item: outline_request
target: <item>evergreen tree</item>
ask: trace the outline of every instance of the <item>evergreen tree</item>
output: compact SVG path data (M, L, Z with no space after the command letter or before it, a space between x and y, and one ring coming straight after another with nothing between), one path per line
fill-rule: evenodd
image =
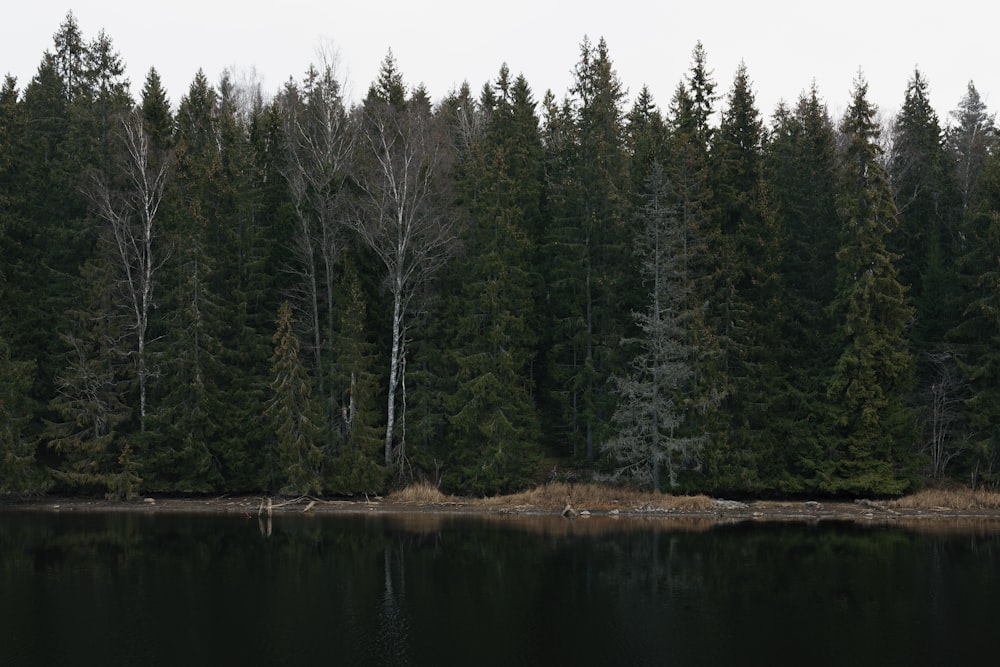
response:
M781 271L784 285L780 318L782 344L776 348L780 358L782 387L777 393L770 417L773 429L780 434L782 445L774 454L770 475L777 490L784 492L802 492L829 447L827 385L836 354L830 334L834 327L829 307L834 295L839 227L839 216L836 205L836 163L834 127L814 85L809 92L801 96L794 110L780 108L776 116L768 150L766 174L783 245Z
M709 180L709 162L708 147L703 138L709 129L700 127L698 114L688 87L682 82L677 88L671 102L669 120L669 158L664 171L671 186L670 201L682 230L683 270L690 278L693 290L690 303L684 310L690 314L686 332L688 343L695 346L699 362L685 405L688 422L685 431L692 437L702 438L710 458L699 457L692 468L701 472L701 478L689 478L684 487L702 488L718 479L717 462L726 445L726 428L719 407L727 392L718 327L713 324L708 305L717 302L713 292L718 274L718 260L714 254L719 242L718 216L714 214L712 192Z
M714 290L719 296L715 312L711 312L722 347L724 368L728 387L724 410L730 420L727 448L720 453L717 484L738 489L759 489L771 482L761 479L759 466L770 466L778 438L771 426L772 400L780 391L775 382L779 365L777 354L781 341L778 307L780 300L780 234L764 177L764 147L766 132L756 107L746 67L741 64L736 73L718 129L713 133L710 160L714 182L713 192L719 223L715 256L719 262Z
M292 495L319 494L322 490L321 466L324 455L316 443L322 432L321 415L312 396L312 381L299 355L300 345L294 330L294 321L290 305L286 301L281 308L274 337L274 354L272 358L272 397L267 401L265 415L270 419L276 435L282 493Z
M36 465L36 443L32 435L31 423L38 411L30 396L30 389L35 373L35 364L30 361L20 361L12 357L10 347L0 336L0 495L14 493L32 493L42 491L48 486L45 476Z
M911 388L912 362L906 335L913 316L904 287L900 284L894 263L896 257L885 248L885 237L898 223L888 175L883 167L874 107L867 100L867 84L861 77L856 81L852 103L840 124L846 143L842 157L839 206L844 223L838 258L837 292L832 306L837 319L840 356L835 363L828 393L836 415L834 427L843 444L828 454L818 474L818 487L833 492L896 494L907 489L906 466L911 461L914 438L913 415L906 403Z
M375 370L377 361L374 346L368 339L366 323L367 317L365 299L356 270L348 262L338 294L337 304L338 318L337 335L333 347L334 356L332 380L337 403L341 413L337 422L337 446L328 465L324 486L330 492L349 495L380 492L385 485L385 470L381 463L381 424L377 405L379 379Z
M951 113L956 124L949 128L946 134L946 141L960 195L963 215L969 215L970 209L976 198L979 178L996 141L995 114L989 114L974 84L970 81L967 87L967 93L961 100L958 108Z
M157 150L165 150L171 147L173 142L174 119L170 103L157 70L151 67L147 74L141 93L140 108L146 131Z
M642 259L641 270L650 295L647 309L634 315L641 335L628 345L636 350L629 375L615 378L621 396L613 418L618 432L603 446L616 462L616 474L657 490L662 488L661 476L665 472L670 490L678 489L680 472L698 461L704 435L690 433L691 418L687 413L696 408L688 399L700 360L697 345L690 333L700 314L693 308L694 286L687 265L686 231L670 204L669 184L659 163L653 163L645 188L644 202L637 214L643 224L643 233L637 240L638 253Z
M540 146L537 121L533 115L534 103L523 77L512 83L504 65L493 89L485 89L480 105L486 117L484 133L474 136L460 167L460 186L470 221L463 236L464 256L456 263L455 272L461 279L459 293L450 306L456 331L451 356L455 370L455 386L445 404L450 414L452 444L444 483L448 488L485 495L522 487L531 479L538 456L539 425L529 373L536 340L529 324L534 306L531 239L527 228L538 205L538 172L533 170L531 146Z
M609 379L620 366L617 343L625 331L635 295L624 293L629 253L624 241L632 236L628 220L629 192L628 162L623 139L622 108L625 92L610 59L606 43L602 38L595 47L586 38L581 46L581 58L574 71L573 98L557 116L550 113L550 134L562 133L550 150L561 152L559 169L550 171L553 224L549 236L551 311L556 329L548 356L550 390L561 406L563 428L574 447L574 456L580 446L588 462L593 459L599 445L607 436L607 425L615 407Z
M948 314L948 303L954 304L954 296L948 295L948 280L925 285L923 279L944 270L947 265L953 265L957 229L955 220L957 196L945 151L943 132L928 99L928 83L917 70L908 85L903 107L895 121L889 167L899 213L899 225L887 239L890 249L899 256L900 281L907 285L917 306L917 330L921 335L920 347L940 339L956 313Z
M959 261L961 292L964 296L962 318L949 333L949 338L957 348L961 374L969 394L964 401L965 441L958 464L973 486L984 483L994 489L1000 480L1000 361L998 353L1000 338L1000 251L1000 158L995 153L984 166L970 214L962 228L962 237L965 242Z
M220 456L227 402L223 395L223 347L220 336L227 314L214 288L217 265L211 250L223 242L217 235L221 159L218 136L217 95L202 72L198 72L178 107L172 203L165 226L166 241L171 246L170 259L163 272L163 296L159 305L157 370L161 377L156 386L155 409L140 450L151 488L166 491L209 491L222 479L230 476L231 456Z
M49 447L58 457L58 467L53 472L54 480L63 488L85 492L105 491L109 498L131 498L137 494L142 480L136 471L129 434L134 430L129 424L133 416L127 360L117 342L126 337L121 318L117 317L112 287L114 280L110 262L88 262L81 272L87 286L86 298L68 315L74 319L71 333L62 335L64 344L70 349L64 368L56 380L57 393L50 403L50 409L55 416L47 425L45 433Z

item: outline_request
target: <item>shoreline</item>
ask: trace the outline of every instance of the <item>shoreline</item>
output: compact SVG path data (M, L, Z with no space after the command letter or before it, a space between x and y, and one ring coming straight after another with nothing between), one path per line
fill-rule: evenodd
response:
M315 498L289 498L239 495L204 498L172 497L147 497L131 501L70 497L30 497L0 498L0 512L182 514L234 515L248 518L272 515L359 515L421 515L487 517L555 517L570 521L585 521L597 519L652 519L666 521L673 519L698 519L719 523L780 521L810 523L821 521L854 521L872 524L982 520L1000 525L1000 509L989 508L913 507L894 507L894 501L846 500L820 501L789 501L753 500L745 502L717 499L702 507L610 506L606 503L589 503L582 501L563 506L504 503L502 499L452 499L436 501L403 501L378 497L370 499L330 500Z

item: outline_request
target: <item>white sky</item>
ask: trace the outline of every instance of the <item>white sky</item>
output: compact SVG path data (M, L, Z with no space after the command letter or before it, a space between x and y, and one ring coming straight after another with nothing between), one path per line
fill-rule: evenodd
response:
M947 3L846 0L820 5L803 0L756 0L673 3L648 0L509 0L493 3L448 0L422 3L404 0L284 0L273 2L217 0L152 2L129 0L26 0L0 19L0 73L14 74L21 89L31 80L60 23L71 8L87 40L104 28L123 59L137 96L149 67L156 66L175 106L201 67L214 83L227 67L241 75L254 69L268 95L277 91L290 75L298 80L323 46L337 49L352 100L362 98L390 46L408 85L424 82L435 101L467 79L476 95L506 61L514 74L524 73L538 101L549 88L561 99L567 90L583 36L605 37L619 76L629 91L629 106L643 84L648 85L661 109L666 107L676 86L689 67L692 48L701 39L721 94L727 92L739 62L744 59L757 95L758 107L768 120L780 98L793 103L814 79L835 118L848 106L853 81L860 68L869 82L869 99L890 115L901 106L907 82L918 65L930 84L932 104L945 124L972 79L991 112L995 112L1000 88L996 33L1000 20L1000 6L981 0L953 0Z

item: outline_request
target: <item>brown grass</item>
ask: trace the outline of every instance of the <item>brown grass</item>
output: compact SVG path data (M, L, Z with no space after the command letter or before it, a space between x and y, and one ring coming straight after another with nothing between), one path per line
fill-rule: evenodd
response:
M640 491L596 483L569 484L562 482L552 482L521 493L477 499L448 496L429 483L420 482L391 493L386 500L393 502L416 504L432 504L459 503L493 509L512 508L531 508L544 511L560 511L568 504L578 510L632 510L636 509L690 511L707 511L713 509L713 501L706 496L675 496L656 492Z
M916 509L983 510L988 509L995 510L1000 509L1000 493L981 490L959 489L927 489L886 503L888 507L895 509Z
M422 481L392 492L388 496L387 501L394 502L412 504L439 504L457 501L455 497L446 495L429 482Z

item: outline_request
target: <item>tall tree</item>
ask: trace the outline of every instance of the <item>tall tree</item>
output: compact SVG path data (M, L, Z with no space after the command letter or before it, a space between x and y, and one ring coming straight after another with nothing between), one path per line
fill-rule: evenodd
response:
M778 392L775 383L778 366L776 354L781 342L776 315L780 298L780 233L773 210L770 193L764 178L764 148L766 132L758 111L745 65L741 64L737 70L718 129L713 134L711 145L714 202L719 221L716 251L712 254L719 260L714 289L717 307L710 313L722 346L724 367L728 389L724 409L730 420L726 449L719 452L718 484L744 489L759 488L768 482L761 480L759 466L769 465L773 458L777 439L772 429L771 402Z
M781 359L783 389L778 394L771 418L782 434L783 446L774 453L773 484L780 492L802 492L828 447L829 402L826 397L828 376L837 355L830 335L834 327L829 307L834 295L840 223L836 204L837 180L834 126L814 84L809 91L801 95L794 109L779 108L771 134L766 165L767 178L783 245L781 269L784 284L782 305L779 316L782 344L777 348Z
M561 119L550 114L551 134L564 133L552 149L564 152L560 169L549 172L553 222L549 236L549 253L552 258L548 282L553 291L551 312L559 329L548 354L552 392L561 405L564 430L575 443L579 441L587 460L592 460L600 443L607 437L607 425L613 410L614 395L608 381L621 364L617 342L626 331L629 311L637 296L623 292L629 255L625 240L630 238L628 161L623 139L623 102L625 94L603 38L595 45L585 38L580 48L580 59L574 71L573 96L560 112Z
M96 213L106 224L113 242L117 291L128 319L127 331L132 332L123 356L131 358L135 367L135 384L138 390L138 411L140 429L144 428L147 414L148 386L151 374L148 350L151 312L154 306L154 289L165 252L159 248L160 224L159 215L169 170L169 156L153 149L140 112L136 110L121 119L120 143L122 152L115 173L97 173L88 194Z
M603 445L616 463L616 474L657 490L661 489L663 472L670 490L678 489L680 472L686 468L693 468L705 439L703 434L690 432L691 419L689 413L697 408L689 399L700 361L698 347L691 333L699 315L694 302L694 284L688 268L689 256L686 230L671 203L670 187L660 163L654 162L644 189L643 204L636 214L643 224L643 232L636 241L644 281L649 293L648 307L634 316L640 333L629 345L635 352L628 375L615 377L620 399L613 418L618 432Z
M294 287L295 304L304 315L318 392L327 406L328 434L334 434L337 407L330 375L333 361L330 353L336 336L336 311L334 302L344 248L343 232L347 224L344 184L353 135L348 128L347 117L333 63L324 63L321 69L310 67L300 93L293 87L286 89L284 101L285 133L288 144L284 172L295 213L296 230L292 241L292 272L298 279Z
M413 315L414 302L427 282L450 256L455 236L454 221L447 209L446 185L450 159L444 137L433 116L419 110L411 111L371 95L360 112L362 116L358 121L362 134L355 144L356 184L360 191L357 214L353 221L354 227L383 264L392 301L390 357L389 361L384 458L386 466L395 466L396 458L405 455L405 434L396 433L397 400L402 389L402 405L405 405L405 375L407 328Z
M911 458L914 439L913 415L906 403L910 391L913 369L907 334L913 314L895 268L895 256L886 249L885 237L899 223L888 175L883 167L875 109L867 99L868 83L860 76L855 83L853 99L839 127L847 142L841 160L839 205L843 222L842 240L838 255L837 292L832 306L837 319L839 357L835 363L828 393L836 413L835 429L843 444L829 454L817 481L822 490L856 493L901 493L909 486L903 471Z
M669 134L665 174L671 186L669 203L675 211L682 231L683 271L691 279L693 292L690 302L685 309L690 315L686 330L687 343L696 347L696 354L699 361L689 394L686 398L687 431L691 437L703 438L706 450L711 453L721 451L726 442L726 428L719 407L727 392L721 341L706 304L717 303L713 291L718 275L716 251L719 241L719 218L714 212L713 196L709 177L710 171L708 145L705 140L710 128L701 126L701 118L688 85L682 81L677 87L671 102L668 120ZM702 470L701 479L690 479L685 486L693 485L703 489L707 477L714 480L718 476L715 470L704 466L705 460L700 457L692 467Z
M459 287L450 305L455 332L450 356L455 370L455 385L445 403L449 410L452 445L444 484L452 489L485 494L522 488L530 479L539 454L539 423L532 393L531 362L536 340L530 325L534 305L531 237L528 230L537 215L540 154L540 141L531 92L522 76L512 82L504 65L493 87L484 89L480 102L483 132L471 135L468 150L462 153L458 166L461 197L470 218L462 236L464 253L454 264Z
M1000 478L1000 353L1000 259L1000 155L993 154L985 164L969 214L962 227L963 246L959 261L963 314L958 323L949 333L949 338L957 347L961 376L966 384L963 409L965 446L959 461L960 469L973 486L984 484L996 489Z
M913 298L918 306L917 319L919 329L930 337L940 339L947 325L934 319L953 319L935 311L952 299L938 290L945 285L924 285L924 278L933 272L943 270L943 264L952 264L957 234L955 215L957 194L945 151L944 134L929 100L929 87L918 69L908 84L903 106L894 123L889 168L899 213L899 225L887 239L890 249L899 255L900 281L909 286ZM928 287L931 292L925 304L924 297Z
M198 71L178 108L176 123L173 188L168 216L164 219L164 237L171 250L168 264L163 269L158 328L159 340L156 361L160 379L156 384L156 411L151 417L152 426L145 435L142 452L150 488L165 491L209 491L228 465L227 457L217 455L222 442L227 404L222 395L223 349L220 332L227 315L213 283L218 265L211 248L223 245L217 233L221 163L217 108L218 96L203 73Z
M970 80L966 94L961 100L958 108L950 114L956 123L947 130L946 139L960 195L963 214L968 215L975 198L979 179L991 151L996 141L995 114L988 114L987 108L974 84Z

